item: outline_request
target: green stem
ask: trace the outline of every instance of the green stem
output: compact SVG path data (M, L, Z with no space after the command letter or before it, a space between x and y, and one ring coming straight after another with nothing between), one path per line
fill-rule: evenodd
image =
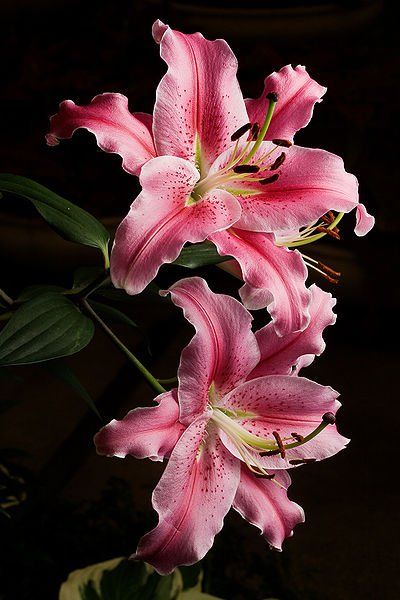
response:
M158 394L166 392L165 388L160 383L136 357L119 339L100 317L92 308L87 300L84 297L81 302L82 305L86 311L97 323L116 345L135 366L151 386Z
M0 298L2 298L7 304L11 306L12 305L14 301L13 300L5 291L0 288Z
M165 378L167 379L158 378L157 381L161 384L170 385L177 383L178 381L177 377L174 377L170 378Z
M98 289L106 285L110 282L110 276L107 272L106 274L102 274L97 278L85 289L81 292L82 296L86 299Z

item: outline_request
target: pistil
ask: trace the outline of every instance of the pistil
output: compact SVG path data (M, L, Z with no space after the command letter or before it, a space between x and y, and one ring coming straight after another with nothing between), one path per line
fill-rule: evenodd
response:
M274 440L263 438L246 430L244 426L236 422L232 417L235 413L214 405L212 419L228 436L233 442L237 448L243 459L248 464L247 458L250 457L252 463L257 462L257 454L261 457L279 455L284 459L286 455L286 451L303 445L317 436L329 425L335 423L335 415L332 413L325 413L322 417L321 423L315 429L305 436L301 436L294 432L289 439L282 439L277 431L272 432ZM262 467L258 462L257 468ZM250 451L256 454L249 454ZM296 441L288 441L291 439Z

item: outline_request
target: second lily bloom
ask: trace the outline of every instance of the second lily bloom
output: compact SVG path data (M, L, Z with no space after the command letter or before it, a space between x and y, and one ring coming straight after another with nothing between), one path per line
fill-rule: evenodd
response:
M96 435L95 441L98 453L122 458L128 455L155 460L168 459L168 464L153 494L153 505L159 516L158 526L141 539L135 556L152 564L162 575L171 572L177 565L194 563L202 558L212 545L214 537L222 527L224 518L231 507L259 528L271 546L279 549L296 524L304 520L303 509L288 499L286 491L290 484L287 469L332 456L344 448L348 440L337 432L334 415L340 405L335 390L298 376L299 371L324 350L323 329L335 321L332 297L315 286L311 286L310 323L303 331L281 337L272 322L254 334L251 329L252 316L241 304L231 297L212 292L200 277L180 280L167 291L176 305L182 308L186 318L197 332L182 353L178 374L179 387L156 397L157 406L133 409L120 421L113 420Z

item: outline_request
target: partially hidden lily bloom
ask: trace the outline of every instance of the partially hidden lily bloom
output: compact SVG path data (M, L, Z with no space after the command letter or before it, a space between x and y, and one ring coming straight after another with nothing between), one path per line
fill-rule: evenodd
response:
M357 179L345 171L342 159L326 151L299 147L292 144L294 133L309 123L315 103L320 101L326 90L309 76L304 67L286 66L266 78L260 98L244 100L237 81L237 60L225 40L208 41L199 33L184 35L157 20L153 27L153 38L160 44L161 56L169 67L157 89L154 114L130 113L127 98L121 94L107 93L95 97L88 106L79 106L69 100L62 102L58 113L52 117L47 142L53 146L60 139L71 137L76 129L83 128L93 132L102 150L121 154L125 171L139 176L142 189L117 231L111 259L111 274L114 285L132 294L140 293L155 276L161 265L175 260L186 242L213 241L220 254L232 256L238 263L245 284L240 292L245 306L254 309L267 306L280 334L303 329L308 324L310 295L305 286L307 270L300 252L289 250L327 234L337 236L337 224L342 214L357 209L356 234L363 235L373 226L373 219L358 201ZM311 258L308 263L329 276L329 271Z
M98 454L121 457L128 455L155 460L168 459L168 464L153 494L153 505L159 516L158 525L140 540L135 557L149 562L163 575L182 564L191 564L201 559L212 546L214 537L222 528L224 518L231 506L258 528L272 547L280 550L283 541L304 518L302 508L287 498L287 490L291 482L287 469L329 457L343 449L348 441L337 432L334 415L340 405L334 390L299 376L299 370L324 350L323 329L335 321L332 296L315 286L310 287L310 323L303 331L279 336L273 321L254 334L251 329L252 316L242 305L232 297L211 292L203 279L195 277L179 281L167 291L176 305L182 308L186 319L195 327L196 333L182 353L178 374L178 388L158 395L157 406L133 409L121 420L113 420L94 437Z

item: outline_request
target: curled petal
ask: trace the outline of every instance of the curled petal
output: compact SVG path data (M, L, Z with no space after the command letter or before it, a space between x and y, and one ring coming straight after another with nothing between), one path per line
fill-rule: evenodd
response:
M141 172L140 181L143 189L132 205L130 211L118 228L111 257L111 276L115 287L125 289L128 294L138 294L153 280L162 264L171 262L177 258L185 242L202 242L210 234L230 226L240 216L240 206L234 197L224 190L214 190L195 204L188 201L194 185L199 177L197 169L189 162L177 157L166 156L156 158L145 164Z
M58 113L52 116L50 120L50 131L46 137L48 145L56 145L60 139L70 138L77 129L83 128L94 134L99 147L106 152L119 154L123 160L122 165L125 171L137 176L143 164L156 155L151 129L152 125L152 116L144 113L130 113L128 106L128 99L120 93L104 93L93 98L89 105L83 106L76 105L72 100L66 100L60 104Z
M363 236L367 234L373 227L375 223L375 218L369 214L363 204L358 204L356 210L356 223L355 232L357 236Z
M205 433L207 417L203 416L190 425L180 439L172 453L169 462L153 494L153 505L159 516L159 525L141 539L134 557L149 563L162 575L169 574L177 565L190 565L203 558L212 545L215 535L222 529L224 517L232 505L240 478L240 462L228 452L213 431Z
M153 27L153 36L161 47L161 56L168 65L168 70L159 84L154 112L154 133L156 146L159 154L168 154L178 156L199 164L206 169L221 152L231 145L231 135L248 120L245 104L236 78L237 60L227 43L221 39L213 41L206 40L200 33L187 35L171 29L157 20Z
M98 454L123 458L127 455L131 455L137 458L149 458L156 461L161 460L166 456L168 457L185 428L178 420L179 416L179 410L176 389L157 396L158 405L151 407L142 407L131 410L122 420L113 420L97 433L94 440Z
M213 394L217 396L227 393L236 385L244 381L249 373L258 363L260 355L256 339L251 329L252 316L236 299L226 295L213 293L203 279L196 277L180 280L168 290L174 303L183 309L185 318L196 328L196 334L182 353L178 374L179 380L179 388L180 418L183 423L187 423L205 410L209 397L210 387L213 383Z
M305 286L307 272L300 254L275 245L272 235L241 230L232 228L227 231L217 233L208 237L214 242L220 254L233 256L239 264L245 285L239 291L240 295L245 306L251 310L267 307L274 321L274 328L278 335L283 335L304 329L309 321L309 312L310 292Z
M304 511L299 505L288 499L287 490L291 483L290 475L285 471L275 471L273 480L259 479L242 463L240 481L232 507L237 510L243 518L260 529L262 534L273 548L281 550L285 538L292 536L294 527L305 520Z
M256 99L246 99L246 106L250 121L262 123L266 115L268 103L267 94L275 91L278 95L278 100L271 123L267 132L266 139L292 139L296 132L307 125L311 119L315 104L321 100L327 89L319 84L309 76L304 66L298 66L294 68L289 64L267 77L264 82L264 88L260 97Z
M273 431L277 432L285 443L295 442L292 433L305 437L321 424L323 415L328 412L335 414L341 404L336 399L338 394L331 388L300 377L273 375L250 380L242 384L224 398L223 403L227 409L244 411L250 415L236 420L248 431L267 440L274 441ZM284 459L278 454L257 459L266 469L286 469L297 465L289 461L306 459L323 460L341 451L349 441L338 433L335 425L327 425L324 430L311 440L294 448L286 450ZM230 440L222 431L221 439L235 456L241 457Z
M285 375L291 373L292 367L297 366L297 373L301 364L301 368L310 364L316 355L320 355L325 350L325 343L322 336L324 330L327 326L335 324L336 316L332 310L336 303L331 294L323 291L314 284L310 287L311 299L309 307L310 321L307 327L302 331L281 336L276 333L275 323L270 323L255 333L261 353L261 359L259 363L247 379L253 379L261 376L279 374Z

